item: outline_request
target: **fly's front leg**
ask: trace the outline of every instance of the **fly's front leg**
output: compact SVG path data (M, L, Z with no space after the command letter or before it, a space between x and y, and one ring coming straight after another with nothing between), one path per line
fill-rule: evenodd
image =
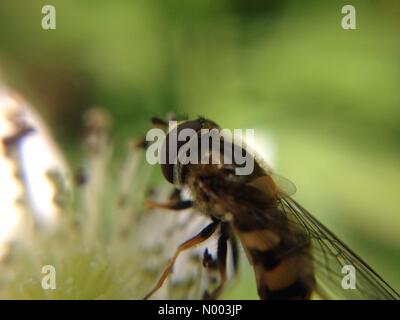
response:
M227 279L226 270L227 248L227 243L229 239L229 223L221 223L221 234L218 240L217 249L217 263L218 269L220 276L220 282L217 288L210 294L206 290L203 295L203 299L208 300L213 300L217 299L220 295L222 291Z
M185 200L176 202L174 201L163 203L156 202L151 200L147 200L146 199L145 204L148 208L157 208L162 209L175 210L175 211L187 209L192 207L194 203L190 200Z
M197 235L181 244L176 251L173 257L165 269L160 278L155 286L144 298L146 300L160 288L173 269L174 264L180 253L201 243L209 238L213 234L221 221L217 220L211 223L201 231Z
M180 210L184 210L192 207L194 202L190 200L186 200L182 199L181 194L181 190L177 189L175 189L170 196L168 202L162 203L156 202L151 200L147 200L145 201L145 205L150 208L155 208L173 210L177 211Z

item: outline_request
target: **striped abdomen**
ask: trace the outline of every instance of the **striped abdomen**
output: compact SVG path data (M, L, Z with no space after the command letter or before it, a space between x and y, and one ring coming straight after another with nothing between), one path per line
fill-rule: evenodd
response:
M284 226L278 229L272 230L268 228L257 228L257 223L254 223L254 228L249 228L250 224L245 227L235 223L236 234L239 238L243 246L249 261L254 269L258 291L258 293L261 299L310 299L310 297L315 285L312 263L312 258L310 252L311 248L306 236L298 231L293 231L289 228Z

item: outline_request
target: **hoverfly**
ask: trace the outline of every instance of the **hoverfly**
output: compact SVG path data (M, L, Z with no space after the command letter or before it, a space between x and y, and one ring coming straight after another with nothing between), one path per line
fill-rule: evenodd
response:
M247 176L237 175L234 170L237 164L212 163L184 164L178 161L161 164L161 169L165 179L177 188L176 194L165 203L149 201L150 207L163 209L180 210L192 208L210 219L210 223L198 233L178 246L175 253L156 284L145 297L146 300L161 287L172 271L178 256L185 251L202 243L215 234L218 234L216 258L213 264L220 276L218 286L211 292L204 292L203 298L215 299L219 297L227 281L227 249L229 241L237 238L241 244L249 262L253 268L260 299L274 300L279 299L310 299L313 293L324 299L399 299L399 294L391 287L357 255L291 197L293 193L280 185L279 177L254 156L254 170ZM216 123L203 118L193 120L183 121L169 131L162 147L169 151L168 137L171 133L178 134L181 130L191 128L196 134L178 145L178 154L181 147L200 138L204 129L221 129ZM356 289L345 290L342 286L342 267L351 265L356 271ZM177 196L182 189L188 190L191 195L190 201ZM221 147L217 150L209 150L207 157L216 152L223 156L225 149ZM166 125L167 123L155 118L152 123ZM203 262L208 260L206 253ZM238 147L232 143L233 148Z

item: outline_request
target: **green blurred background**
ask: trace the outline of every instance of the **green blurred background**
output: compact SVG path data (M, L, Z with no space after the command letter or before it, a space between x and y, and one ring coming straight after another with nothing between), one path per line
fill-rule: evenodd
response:
M114 128L117 140L140 134L148 129L150 116L164 116L169 110L192 117L201 114L214 120L224 127L237 128L252 128L273 140L276 147L276 170L296 184L298 190L295 198L343 239L390 283L400 291L400 217L398 204L400 180L400 54L399 31L400 1L350 1L357 11L357 30L342 30L341 25L341 8L349 1L229 0L197 1L158 0L146 1L2 1L0 5L0 76L9 86L22 92L40 111L47 120L70 159L78 152L82 114L88 107L99 105L108 108L114 119ZM245 264L239 284L226 293L225 298L257 298L251 271ZM57 15L57 30L44 31L41 27L41 9L44 4L54 4Z

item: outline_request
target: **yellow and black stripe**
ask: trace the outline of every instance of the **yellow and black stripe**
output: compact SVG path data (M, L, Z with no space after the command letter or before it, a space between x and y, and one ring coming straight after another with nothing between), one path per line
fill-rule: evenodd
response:
M240 225L236 224L236 234L239 238L244 248L249 261L254 269L257 285L258 293L261 299L275 300L278 299L309 299L314 288L315 284L312 265L312 260L310 254L310 246L304 235L295 234L290 230L286 230L287 234L282 238L277 232L270 229L259 229L249 230L249 225L247 225L245 230L241 230ZM292 232L289 237L286 235Z

